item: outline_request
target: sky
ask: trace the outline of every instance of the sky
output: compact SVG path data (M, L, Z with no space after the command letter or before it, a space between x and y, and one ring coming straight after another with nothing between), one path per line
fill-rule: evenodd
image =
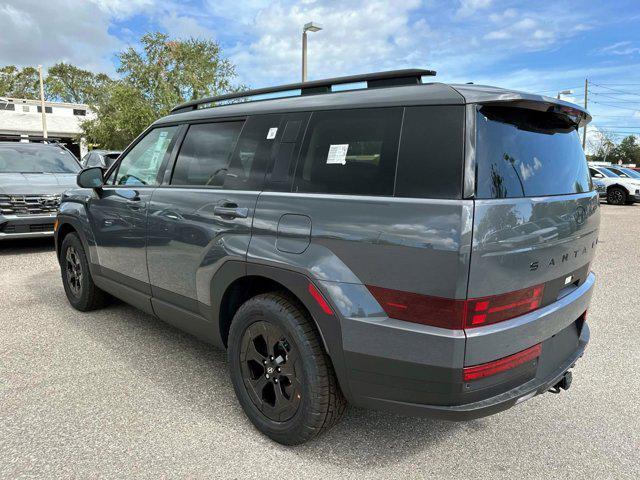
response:
M555 96L559 90L573 90L562 99L584 103L584 78L589 78L589 109L593 116L593 132L604 131L619 138L630 133L640 134L640 0L561 1L469 0L143 0L0 0L0 17L3 21L0 43L0 64L49 66L61 61L117 76L117 52L136 44L143 33L160 30L175 38L207 38L219 42L225 55L237 66L238 82L255 88L300 81L301 26L310 21L320 23L324 30L309 34L309 79L314 79L400 68L426 68L438 71L437 81L487 84Z

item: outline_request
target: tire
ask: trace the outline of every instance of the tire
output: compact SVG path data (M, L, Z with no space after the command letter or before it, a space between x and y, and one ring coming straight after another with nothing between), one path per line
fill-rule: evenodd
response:
M252 298L243 304L234 316L230 329L228 345L228 355L231 379L240 404L248 417L258 430L277 442L286 445L301 444L325 432L338 422L346 409L346 402L340 389L330 360L324 349L318 332L313 321L297 300L282 293L266 293Z
M60 259L62 280L66 295L69 302L76 310L83 311L89 311L104 307L108 302L109 298L107 294L95 285L91 276L87 259L83 246L77 234L73 233L69 233L64 237L61 248L61 255Z
M607 195L607 203L614 205L622 205L626 204L627 200L627 192L623 188L619 187L613 187L608 190Z

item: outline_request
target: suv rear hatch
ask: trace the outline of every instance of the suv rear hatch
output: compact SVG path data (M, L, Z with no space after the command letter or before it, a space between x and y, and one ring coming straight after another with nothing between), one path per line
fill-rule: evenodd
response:
M557 108L535 109L505 104L475 106L475 158L476 164L474 220L468 289L465 366L477 365L506 357L541 344L539 366L529 374L539 376L550 372L576 351L593 282L589 266L594 256L599 226L599 204L597 192L593 191L584 152L581 147L576 118Z

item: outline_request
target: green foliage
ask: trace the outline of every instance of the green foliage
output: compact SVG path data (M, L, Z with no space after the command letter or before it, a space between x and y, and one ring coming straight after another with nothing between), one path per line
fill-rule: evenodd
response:
M134 87L124 82L119 81L110 83L103 91L95 108L98 114L96 118L86 120L81 123L83 134L89 143L108 149L123 149L145 128L157 118L156 113L142 93Z
M636 135L630 135L624 138L621 142L617 144L609 137L603 133L599 142L593 155L589 156L589 160L594 161L607 161L615 164L620 163L634 163L640 166L640 144Z
M25 67L21 69L13 65L9 65L0 68L0 97L8 97L19 98L36 99L40 98L39 87L39 80L38 69L31 67Z
M64 102L77 103L93 104L97 103L102 95L104 95L107 88L112 81L106 74L97 74L62 62L56 64L48 69L47 76L45 83L45 88L48 97Z
M130 47L119 55L121 79L106 86L104 95L99 96L93 106L98 115L97 119L83 122L82 128L88 141L104 148L121 149L129 143L154 120L169 113L170 109L180 103L193 99L225 93L239 89L230 83L236 75L234 65L222 55L219 45L215 41L191 39L171 42L166 34L157 32L142 36L140 50Z

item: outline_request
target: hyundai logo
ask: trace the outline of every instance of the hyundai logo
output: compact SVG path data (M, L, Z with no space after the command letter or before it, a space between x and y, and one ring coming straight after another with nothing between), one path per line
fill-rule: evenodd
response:
M581 225L585 222L586 216L586 212L583 206L578 206L574 214L574 218L577 224L577 225Z

